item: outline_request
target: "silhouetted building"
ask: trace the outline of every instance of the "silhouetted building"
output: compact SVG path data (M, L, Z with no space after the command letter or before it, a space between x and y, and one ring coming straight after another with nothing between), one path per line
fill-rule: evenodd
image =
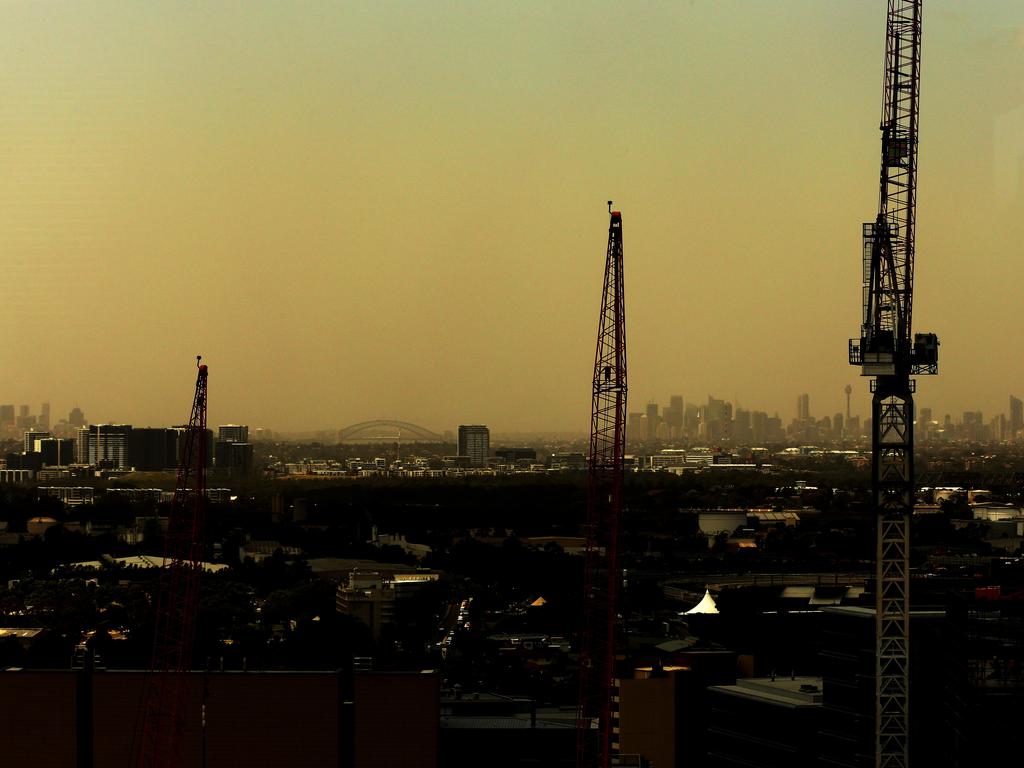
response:
M178 462L178 430L163 428L134 428L127 435L126 455L125 460L127 465L139 471L159 471L177 468Z
M130 466L126 461L126 452L132 427L124 424L100 424L85 428L80 428L77 433L76 460L81 463L97 466L106 466L116 469L126 468Z
M503 448L495 450L495 457L501 460L505 463L528 462L535 462L537 458L536 450L532 448Z
M822 679L816 677L775 676L768 678L739 679L734 685L713 686L709 689L711 709L707 736L708 754L706 765L710 768L811 768L818 765L818 733L822 709Z
M218 428L218 441L227 441L237 443L249 443L249 429L247 425L220 425Z
M42 462L44 466L64 466L73 463L75 458L75 445L73 439L65 438L46 438L38 441L39 452L42 456Z
M42 469L43 461L43 456L39 453L10 453L5 456L6 464L6 468L10 470L27 470L31 472L33 479L38 471Z
M15 408L13 404L4 404L0 406L0 428L5 427L13 427L15 424Z
M218 440L214 446L214 467L218 470L233 476L248 476L252 474L253 468L253 445L249 443L224 440Z
M587 458L582 452L560 452L551 454L550 461L550 468L554 470L582 470L586 469L587 463Z
M309 768L382 768L387 765L408 768L438 768L439 681L436 672L355 673L350 671L192 672L185 675L183 696L184 728L179 768L210 766L242 766L260 768L299 765ZM147 675L144 671L20 671L0 671L0 710L5 716L3 755L5 765L72 766L84 764L78 759L86 748L93 766L131 765L134 734Z
M464 693L457 688L442 693L440 723L439 764L445 768L479 768L484 761L488 768L521 768L525 766L543 766L547 768L575 768L576 730L572 712L561 709L539 709L535 700L526 697L498 695L487 693Z
M875 608L841 606L823 608L824 627L820 657L823 680L820 750L823 765L851 768L875 768ZM910 695L911 699L909 729L910 761L914 765L948 766L952 742L949 732L941 725L946 718L947 692L952 671L948 661L949 630L944 611L912 610L910 616Z
M633 677L618 680L618 747L621 754L641 757L656 767L681 768L685 766L704 765L706 757L709 708L709 686L733 684L736 680L736 655L730 651L706 650L676 652L667 662L635 668Z
M218 430L218 439L214 446L214 465L217 470L233 476L247 476L253 473L253 447L248 441L249 429L247 425L219 425Z
M995 765L1004 762L1008 743L1015 742L1017 731L1024 719L1024 602L1019 591L996 586L975 589L965 593L948 593L947 599L951 636L946 646L949 651L945 669L953 671L941 729L942 736L950 739L951 765L960 768Z
M1009 427L1011 435L1011 439L1017 439L1021 430L1024 429L1024 402L1021 400L1011 395L1009 399Z
M471 465L477 467L486 466L489 455L489 429L483 425L459 425L458 430L458 456L469 457Z

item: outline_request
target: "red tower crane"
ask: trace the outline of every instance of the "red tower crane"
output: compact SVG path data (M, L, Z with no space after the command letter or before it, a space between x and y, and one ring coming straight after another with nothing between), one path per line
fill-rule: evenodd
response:
M141 712L140 732L135 757L136 768L162 768L180 765L185 720L186 672L190 669L199 596L199 584L202 565L207 448L206 429L208 368L197 356L197 377L191 415L188 426L181 436L178 471L165 540L164 566L161 570L156 606L156 624L152 660Z
M909 569L910 523L914 508L914 375L933 375L938 373L938 340L935 334L913 334L911 325L914 275L922 0L889 0L887 14L879 202L877 218L863 226L863 315L860 338L850 340L849 361L872 379L872 506L877 519L876 575L876 765L880 768L904 768L908 765L909 659Z
M621 577L618 559L618 541L622 503L623 470L627 389L626 345L623 276L623 246L621 213L612 210L609 202L610 222L593 378L586 532L586 553L584 583L584 628L581 646L579 692L577 719L577 768L609 768L617 746L613 734L618 594Z

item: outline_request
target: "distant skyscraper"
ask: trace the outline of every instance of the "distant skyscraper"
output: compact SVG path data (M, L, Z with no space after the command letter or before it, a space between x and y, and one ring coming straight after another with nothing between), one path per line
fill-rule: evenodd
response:
M672 395L670 398L670 404L668 410L667 420L670 430L670 435L673 439L681 437L683 433L684 417L684 401L682 395Z
M732 436L732 423L733 419L732 404L723 400L716 399L709 395L705 411L706 417L705 438L712 442L731 442Z
M1009 422L1010 438L1015 440L1024 426L1024 402L1021 400L1011 395L1009 399Z
M16 420L16 426L20 429L33 429L36 425L36 417L30 414L29 405L20 405L18 409L18 416Z
M751 416L750 412L743 409L738 409L735 411L733 437L737 443L742 444L751 442L753 433Z
M38 426L43 430L49 430L50 426L51 410L49 401L41 404L41 412L38 421Z
M917 418L915 422L915 428L922 441L926 442L930 440L934 437L934 431L931 424L932 420L932 409L927 407L919 409Z
M652 442L657 439L658 428L660 421L659 408L656 402L649 402L646 407L646 433L645 438L648 442Z
M83 411L76 406L71 411L68 418L68 422L73 428L77 428L85 426L86 422Z
M15 408L13 404L0 405L0 427L10 426L14 426L15 422Z
M846 397L846 413L845 415L847 420L851 418L850 399L852 391L852 386L849 384L847 384L844 389Z
M768 439L768 417L767 412L755 411L751 413L751 441L756 445L763 445ZM737 419L738 421L739 412L737 412Z
M809 394L805 393L798 396L797 415L798 420L802 421L806 421L810 419L809 400Z
M489 429L483 425L459 425L458 430L458 456L469 457L472 466L486 466L489 455Z
M644 415L639 412L633 412L628 414L627 425L627 438L632 441L636 441L643 440L645 436L644 431Z

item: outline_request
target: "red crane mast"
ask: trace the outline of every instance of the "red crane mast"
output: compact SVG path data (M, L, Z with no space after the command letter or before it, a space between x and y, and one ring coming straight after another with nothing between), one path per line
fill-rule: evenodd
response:
M615 670L619 587L621 580L618 547L622 500L627 385L622 226L621 213L612 210L609 202L610 222L593 378L586 532L586 556L584 582L584 626L580 658L580 673L577 721L577 768L609 768L617 747L613 735Z
M185 722L186 674L191 666L203 555L203 542L207 448L206 430L208 368L197 356L197 377L191 415L188 426L181 436L177 477L165 541L164 566L161 570L156 607L156 624L152 660L141 713L142 720L135 761L136 768L161 768L180 765Z

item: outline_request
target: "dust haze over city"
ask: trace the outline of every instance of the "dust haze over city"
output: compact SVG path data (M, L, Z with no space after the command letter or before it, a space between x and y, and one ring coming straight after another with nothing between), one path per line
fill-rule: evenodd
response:
M480 768L955 768L1001 764L1016 747L1024 706L1024 365L1016 351L1024 212L1024 5L1006 0L967 4L941 0L583 3L269 1L0 3L0 377L0 751L10 764L142 768Z
M178 421L189 358L201 351L218 373L209 407L221 421L249 421L281 431L332 429L369 418L401 418L441 431L469 418L501 431L586 431L586 398L603 244L604 200L612 196L625 215L632 405L680 392L696 401L710 394L791 418L800 391L825 413L841 410L844 385L854 383L854 411L866 415L869 394L844 363L846 339L858 333L859 221L871 219L877 195L867 173L877 154L877 137L863 126L878 111L877 18L866 3L595 3L555 8L540 3L192 4L3 4L0 255L5 275L0 300L9 333L0 355L8 400L82 406L91 419L160 424ZM1018 2L990 2L977 14L951 1L928 8L929 81L923 86L921 176L917 319L940 330L948 364L918 399L937 413L1002 409L1024 363L1004 351L1015 321L1022 192L1016 169L1024 156L1024 25Z

